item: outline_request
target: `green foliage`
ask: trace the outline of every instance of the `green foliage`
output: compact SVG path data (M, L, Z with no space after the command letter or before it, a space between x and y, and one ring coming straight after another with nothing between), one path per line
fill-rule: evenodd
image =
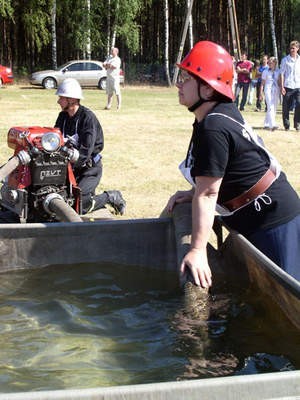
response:
M122 58L131 63L152 64L155 60L163 64L165 47L164 14L164 2L160 0L90 0L90 14L88 10L88 0L0 0L0 30L2 37L0 44L0 59L4 62L8 61L19 69L23 64L30 70L39 66L47 67L51 65L52 45L52 25L51 16L52 6L56 1L56 37L57 63L61 64L72 58L81 58L86 55L87 41L91 38L92 58L103 59L112 40L116 35L116 44L120 49ZM236 3L237 18L241 48L245 48L251 59L256 58L265 53L270 54L273 50L267 0L244 0ZM193 42L205 39L216 41L231 51L231 41L227 0L204 0L193 3ZM289 40L300 38L300 0L273 0L275 31L279 56L286 53ZM168 0L169 14L169 59L171 64L176 60L185 19L187 0ZM189 49L188 39L185 40L184 53Z
M13 8L11 2L11 0L0 0L0 16L5 18L12 17L13 13Z
M114 22L112 26L112 30L116 30L118 37L122 38L132 53L137 53L139 46L139 27L136 21L137 16L138 16L142 9L143 4L143 0L112 0L111 5L111 12L114 16Z
M293 4L294 8L294 14L299 17L298 18L295 18L294 35L294 39L295 37L299 42L300 38L300 0L294 0Z
M29 41L34 43L37 50L39 53L42 49L42 47L49 44L51 39L50 28L50 10L48 6L48 2L45 0L31 0L26 2L26 5L22 14L21 19L23 23L26 36Z

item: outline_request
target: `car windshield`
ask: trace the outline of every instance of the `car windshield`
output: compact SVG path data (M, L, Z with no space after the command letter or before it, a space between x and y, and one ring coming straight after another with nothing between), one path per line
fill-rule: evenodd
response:
M58 71L64 68L70 64L70 62L68 62L56 68L56 71Z

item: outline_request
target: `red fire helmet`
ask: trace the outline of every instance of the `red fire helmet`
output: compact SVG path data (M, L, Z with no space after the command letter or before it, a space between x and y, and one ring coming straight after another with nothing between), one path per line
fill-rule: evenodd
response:
M219 93L233 100L234 97L232 87L234 69L231 55L221 46L211 41L200 41L194 45L194 46L180 64L178 64L178 67L185 70L190 73L199 77Z

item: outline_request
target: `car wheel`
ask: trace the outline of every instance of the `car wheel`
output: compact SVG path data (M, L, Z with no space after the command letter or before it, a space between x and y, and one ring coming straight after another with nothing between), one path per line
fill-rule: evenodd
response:
M99 80L98 87L100 90L105 90L106 88L106 77L102 78Z
M42 84L45 89L52 89L56 88L57 83L55 79L50 77L48 77L44 79Z

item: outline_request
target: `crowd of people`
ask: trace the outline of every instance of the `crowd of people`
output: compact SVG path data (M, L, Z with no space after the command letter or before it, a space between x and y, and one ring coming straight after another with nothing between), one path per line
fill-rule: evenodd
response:
M278 104L282 102L282 123L283 127L287 132L290 128L290 111L294 112L293 128L300 132L300 57L298 53L299 49L299 41L293 40L289 46L289 53L279 62L274 56L263 55L261 60L250 61L246 52L242 52L241 59L237 61L233 58L234 68L234 73L233 90L235 97L235 102L240 111L244 111L246 105L253 105L254 92L256 95L255 112L265 111L264 128L268 130L273 131L280 128L276 121L276 115ZM240 95L242 93L241 102Z

